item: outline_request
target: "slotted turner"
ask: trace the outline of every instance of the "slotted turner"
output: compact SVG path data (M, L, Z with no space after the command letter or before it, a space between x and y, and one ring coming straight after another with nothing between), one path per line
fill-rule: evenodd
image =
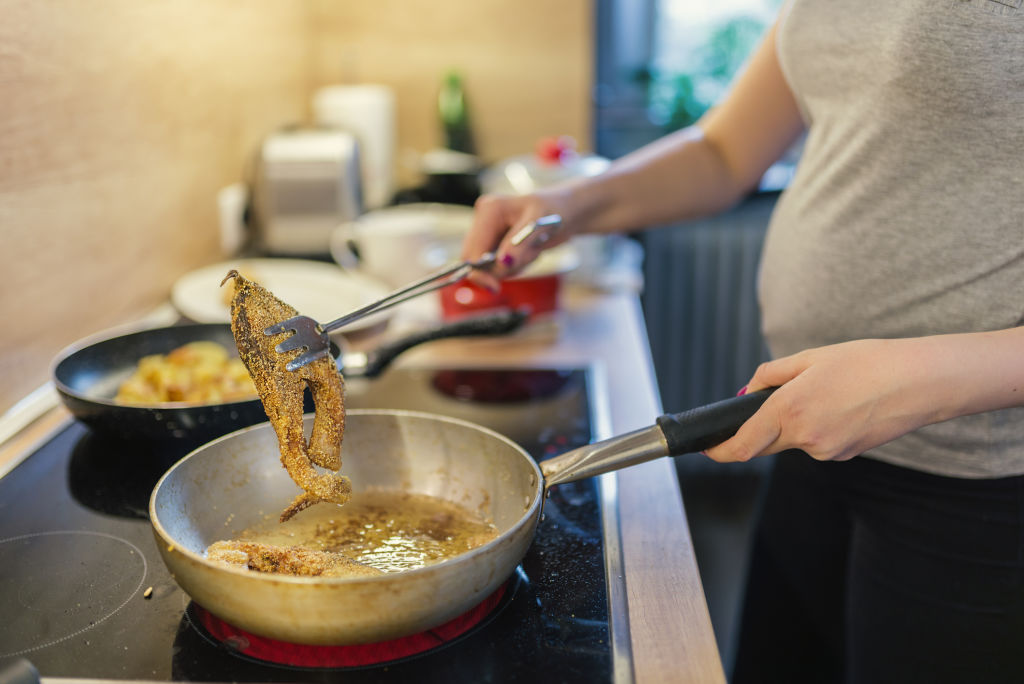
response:
M274 347L278 353L301 350L300 354L286 364L286 370L295 371L316 359L329 354L330 344L328 333L370 315L389 308L415 297L428 293L462 280L474 269L486 269L495 263L495 254L489 251L476 260L467 260L450 265L365 306L323 325L308 316L296 316L264 329L265 335L275 335L292 332L290 336ZM523 226L512 239L513 244L518 245L533 236L538 247L548 241L561 226L562 218L556 214L542 217Z
M474 269L488 268L495 261L494 253L487 253L476 260L459 262L444 268L389 294L384 297L325 324L321 324L309 316L298 315L264 329L265 335L276 335L291 332L290 336L274 347L279 354L302 349L300 354L286 364L286 370L295 371L317 359L329 354L330 346L329 333L370 315L387 309L414 298L462 280Z

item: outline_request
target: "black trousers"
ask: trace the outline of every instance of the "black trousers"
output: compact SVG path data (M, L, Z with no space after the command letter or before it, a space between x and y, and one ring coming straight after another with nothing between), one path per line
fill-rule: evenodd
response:
M755 682L877 684L888 682L968 683L1024 682L1024 477L969 481L926 474L859 457L845 462L818 462L797 451L778 455L764 495L754 540L731 681L735 684Z

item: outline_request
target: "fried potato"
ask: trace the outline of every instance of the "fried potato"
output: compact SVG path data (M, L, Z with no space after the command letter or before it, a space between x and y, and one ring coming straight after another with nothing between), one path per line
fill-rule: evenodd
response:
M197 341L178 347L165 355L159 354L146 356L141 359L132 375L121 384L114 400L118 403L151 405L173 402L214 403L256 398L257 392L250 376L240 359L230 357L227 349L221 344L211 341Z

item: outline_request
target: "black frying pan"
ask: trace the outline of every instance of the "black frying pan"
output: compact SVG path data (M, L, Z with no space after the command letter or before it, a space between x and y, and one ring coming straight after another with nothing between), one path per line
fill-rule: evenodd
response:
M133 372L138 361L146 355L167 353L187 343L198 341L215 341L234 351L235 344L229 325L225 324L190 324L151 329L102 339L91 338L75 343L58 354L53 366L54 383L63 402L73 415L97 431L136 440L175 439L197 444L267 419L262 404L258 399L202 404L177 402L151 406L118 404L113 401L119 386ZM346 353L336 347L332 350L345 377L373 377L382 373L399 354L422 343L443 338L507 333L521 326L527 318L527 312L506 311L445 324L407 336L367 353ZM313 411L311 402L305 410Z

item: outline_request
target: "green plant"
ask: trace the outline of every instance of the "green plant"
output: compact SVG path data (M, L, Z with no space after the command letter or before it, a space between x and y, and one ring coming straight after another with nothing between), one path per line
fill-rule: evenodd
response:
M766 27L761 19L747 15L736 15L727 18L711 28L706 37L690 54L686 64L674 69L653 69L648 93L649 115L653 122L670 131L692 124L726 92L729 84L756 45Z

